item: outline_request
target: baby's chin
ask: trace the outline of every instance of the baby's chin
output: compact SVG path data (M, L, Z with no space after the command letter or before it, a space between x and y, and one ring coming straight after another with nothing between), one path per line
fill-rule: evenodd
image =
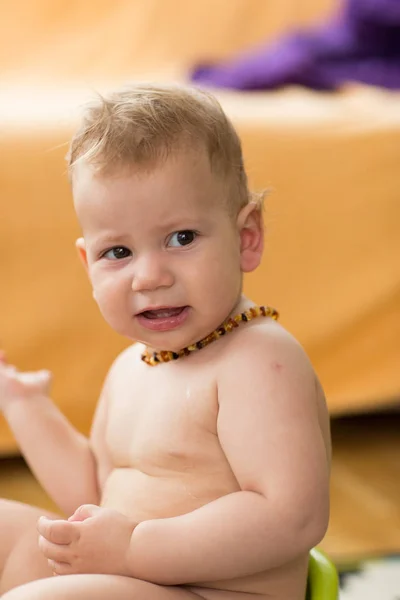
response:
M171 340L166 336L165 338L157 341L148 339L140 339L136 338L134 341L144 345L147 351L151 353L165 351L178 352L189 345L194 342L183 343L179 343L176 341Z
M199 340L193 339L192 335L188 341L188 335L183 335L183 332L152 332L141 331L140 328L127 326L127 324L116 323L115 320L105 319L110 327L118 334L136 344L143 344L149 352L169 351L178 352L188 345Z
M216 329L214 323L192 323L184 322L182 325L168 331L153 331L147 330L143 327L134 326L128 331L116 331L134 342L144 345L149 353L164 351L168 351L176 353L200 341ZM221 323L219 320L217 326Z
M135 341L144 345L149 353L164 351L169 351L177 353L187 347L200 341L201 337L206 337L193 334L191 335L179 335L180 332L175 332L175 336L168 332L164 334L159 334L155 336L136 336Z

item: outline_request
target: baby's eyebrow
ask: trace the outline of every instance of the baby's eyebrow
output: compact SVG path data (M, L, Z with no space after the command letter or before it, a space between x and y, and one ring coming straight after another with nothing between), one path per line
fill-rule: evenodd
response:
M103 246L108 244L121 243L125 242L128 240L129 236L126 234L106 234L98 237L98 238L94 240L93 245L98 246Z
M203 221L197 217L189 216L180 216L166 219L161 222L155 226L155 229L161 231L167 230L174 231L185 229L195 228L199 226Z

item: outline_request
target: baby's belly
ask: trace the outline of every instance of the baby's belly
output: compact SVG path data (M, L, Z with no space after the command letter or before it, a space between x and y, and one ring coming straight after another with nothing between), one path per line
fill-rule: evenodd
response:
M187 513L226 494L239 490L236 480L227 475L226 479L220 476L213 482L209 475L204 477L188 472L153 476L131 468L115 468L107 479L103 489L101 505L118 510L138 523L145 520L172 517ZM303 556L295 562L275 570L229 581L194 583L186 587L196 592L206 600L231 600L230 592L235 592L235 598L243 600L247 599L249 594L257 594L270 600L303 600L305 595L304 587L307 569L307 557Z
M227 477L226 481L221 480L213 484L209 477L200 478L198 473L194 474L189 472L181 473L170 473L154 476L132 468L116 468L111 473L105 483L102 494L102 506L116 509L138 522L151 519L166 518L188 513L217 498L238 489L234 479Z

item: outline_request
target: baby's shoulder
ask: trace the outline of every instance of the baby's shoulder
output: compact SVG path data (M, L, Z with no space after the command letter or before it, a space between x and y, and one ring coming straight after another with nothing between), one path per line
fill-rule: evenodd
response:
M310 414L318 410L321 414L321 420L326 421L325 398L314 369L305 351L295 337L277 323L256 324L243 328L238 336L232 335L231 343L226 345L217 370L217 383L219 403L227 406L240 401L245 396L247 400L246 405L250 411L255 404L267 402L268 407L276 406L275 402L271 404L268 399L279 399L278 403L283 411L293 411L296 415L299 411Z
M108 379L111 380L118 378L122 375L127 372L132 373L133 369L136 364L140 364L141 356L143 349L143 345L138 343L133 343L126 348L120 352L111 365L108 374Z
M242 376L251 378L255 370L267 372L271 368L278 371L285 366L285 370L308 372L311 377L315 377L315 373L307 354L297 339L281 325L274 320L247 324L231 336L230 343L226 345L221 361L228 370L237 369Z

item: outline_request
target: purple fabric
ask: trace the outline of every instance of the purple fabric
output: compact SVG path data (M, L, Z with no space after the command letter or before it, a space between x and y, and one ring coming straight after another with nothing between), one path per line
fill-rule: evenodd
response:
M334 90L350 80L391 89L400 89L400 0L347 0L343 5L340 13L327 23L313 29L296 31L278 40L245 53L231 60L215 65L203 64L196 67L191 74L191 80L213 86L247 90L272 89L291 84L301 85L318 90Z

